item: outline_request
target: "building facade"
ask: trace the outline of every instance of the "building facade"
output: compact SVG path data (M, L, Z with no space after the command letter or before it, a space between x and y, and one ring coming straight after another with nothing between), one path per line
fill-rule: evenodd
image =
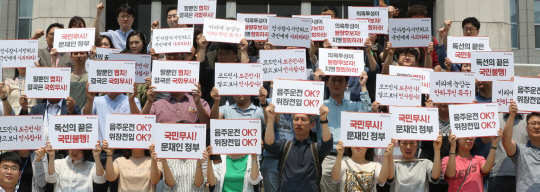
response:
M437 29L441 27L445 20L453 20L450 36L461 36L461 22L464 18L472 16L477 17L481 23L480 36L490 36L490 47L495 51L515 51L516 75L527 76L537 76L539 72L540 54L540 0L390 0L390 5L397 7L401 10L399 17L406 17L406 11L411 5L420 4L428 6L428 16L432 18L432 27L433 35L438 38ZM97 4L104 3L106 7L100 19L100 31L119 28L115 15L116 7L122 4L127 3L134 7L137 13L133 28L141 31L145 34L150 34L150 23L156 20L160 21L161 26L166 27L165 10L171 6L176 6L178 0L0 0L1 5L0 16L0 39L27 39L38 29L46 29L49 24L57 22L67 25L71 17L76 15L85 19L87 26L92 27L94 23ZM236 13L273 13L279 16L302 15L318 15L324 5L333 5L339 10L338 18L348 18L348 6L373 6L373 0L217 0L217 18L223 18L236 17ZM45 39L40 38L40 48L46 46Z

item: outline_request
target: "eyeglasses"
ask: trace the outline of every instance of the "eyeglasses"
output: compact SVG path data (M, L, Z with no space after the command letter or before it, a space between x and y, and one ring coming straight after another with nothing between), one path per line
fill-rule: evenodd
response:
M479 29L468 27L467 28L463 28L463 31L467 32L468 31L472 31L470 32L476 31Z
M414 55L408 54L409 55L401 54L400 57L414 58L415 58Z
M536 122L531 122L526 125L533 127L538 127L536 126L540 127L540 121Z
M229 56L233 56L236 55L232 52L223 53L225 52L219 52L216 54L220 57Z
M2 170L4 171L8 171L9 169L14 172L19 170L19 167L15 166L9 167L6 165L4 166L2 166Z
M119 18L126 19L130 19L133 17L130 15L120 15Z

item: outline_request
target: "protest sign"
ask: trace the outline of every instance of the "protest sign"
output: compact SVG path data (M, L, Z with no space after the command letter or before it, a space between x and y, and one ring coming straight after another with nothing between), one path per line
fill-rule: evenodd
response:
M148 54L136 54L118 53L115 54L111 53L110 52L109 56L109 60L134 61L133 60L135 61L135 82L139 84L141 84L145 83L145 78L151 75L151 56Z
M155 130L156 119L156 115L136 114L106 114L106 126L105 136L108 136L107 140L109 144L109 148L122 149L147 149L154 141L153 134Z
M326 21L325 25L328 33L328 37L327 38L330 42L332 46L349 47L363 47L365 41L369 36L368 26L369 24L368 20L339 19L331 19Z
M0 69L4 68L1 66L3 66L2 62L3 63L2 57L0 55ZM2 76L3 72L1 73L0 74L0 80L2 80Z
M216 6L217 0L179 0L178 5L177 14L179 18L178 20L178 24L203 24L205 18L216 18L216 10L217 4Z
M133 93L133 85L135 82L135 61L102 60L91 60L88 65L92 66L88 72L89 92L96 93L96 92L101 93Z
M262 136L261 129L261 119L210 119L210 133L211 138L210 142L213 148L213 154L261 154L261 140Z
M305 80L307 79L306 60L306 56L305 49L273 49L271 50L259 50L260 60L262 64L263 70L263 81L271 81L276 78L287 79L296 79Z
M494 52L473 51L471 54L471 71L475 73L475 76L478 81L487 81L506 80L510 80L514 75L514 59L513 52Z
M258 95L260 87L262 86L263 78L263 71L262 64L254 63L215 63L215 85L214 87L218 89L220 95Z
M28 98L60 99L66 99L69 95L70 89L70 85L71 69L68 67L28 67L26 73L27 79L26 84L26 88L25 92Z
M415 140L432 141L436 140L439 134L439 121L438 108L432 107L402 107L394 106L390 108L393 130L392 136L394 139L405 140Z
M359 77L364 69L365 64L363 59L364 55L364 50L335 49L323 48L319 48L319 68L323 71L325 75L348 76L354 76Z
M155 86L157 92L190 92L194 89L198 89L195 85L199 82L199 67L200 63L197 61L167 61L155 60L153 64L152 77L152 86Z
M38 62L38 40L29 39L27 40L0 40L0 61L2 61L2 67L6 68L32 67L35 66L34 62Z
M112 53L119 53L123 50L122 49L116 48L106 48L96 47L96 55L95 60L109 60L109 55Z
M388 7L373 7L353 6L348 6L348 19L368 19L369 23L368 29L370 34L388 34Z
M98 139L98 115L57 115L49 117L49 140L53 149L56 150L68 150L72 149L89 150L94 149Z
M474 73L458 72L431 72L430 77L430 85L434 85L430 89L430 99L432 99L434 103L471 103L475 98L475 80Z
M313 81L291 80L285 80L277 79L273 81L273 89L272 93L273 103L275 105L275 109L276 113L308 114L313 115L319 115L319 109L322 104L323 106L324 88L324 81Z
M202 159L206 144L206 124L165 124L157 123L152 136L155 137L155 147L158 158L175 159Z
M431 18L400 18L396 19L389 19L389 40L392 44L392 48L417 47L427 47L432 40L431 35Z
M380 105L409 106L421 106L421 93L422 82L421 78L417 77L398 76L377 74L376 97L376 101L380 101Z
M193 45L194 33L194 28L166 28L164 29L154 29L152 33L152 46L156 54L169 53L190 52Z
M60 28L54 31L54 41L53 46L57 51L58 53L73 52L89 52L95 44L95 28L78 28L60 29Z
M400 66L390 65L390 70L389 75L406 76L417 77L421 78L422 82L422 88L421 90L422 94L429 94L430 92L430 75L432 71L433 73L433 69L424 68L416 67L408 67Z
M272 43L273 46L277 46L300 47L309 48L311 39L311 27L312 19L298 18L272 17L269 17L269 33L268 42Z
M237 20L241 21L245 21L245 32L244 37L248 40L254 40L265 41L268 37L268 30L269 32L268 23L268 17L274 17L277 15L275 14L259 14L241 13L237 13Z
M540 112L540 78L536 77L515 77L514 79L513 94L514 92L513 98L517 105L520 111L531 112Z
M2 143L0 146L0 150L4 151L19 150L36 150L44 144L43 131L43 115L25 115L21 116L0 116L0 122L2 122L2 125L0 125L0 143Z
M498 105L498 111L502 113L507 113L509 112L508 107L510 106L510 102L513 101L514 89L514 83L513 81L503 80L499 80L497 81L493 81L492 86L492 101L497 103Z
M500 127L499 122L498 109L498 105L495 103L478 103L476 104L448 105L449 114L450 118L450 125L452 130L452 134L459 138L468 137L482 137L497 136Z
M311 30L311 40L314 41L324 41L328 36L328 32L326 26L325 28L325 23L329 20L331 19L331 15L292 15L293 18L303 18L312 19Z
M447 45L447 56L451 61L453 63L471 63L471 51L491 51L489 44L489 37L475 36L448 36Z
M236 43L240 43L241 39L244 38L245 32L245 21L241 21L224 19L219 19L205 18L204 21L203 35L204 35L207 41L214 42Z
M393 131L391 121L391 114L385 113L369 113L353 112L341 111L341 128L340 137L343 142L343 145L347 147L357 147L380 148L386 148L391 141Z

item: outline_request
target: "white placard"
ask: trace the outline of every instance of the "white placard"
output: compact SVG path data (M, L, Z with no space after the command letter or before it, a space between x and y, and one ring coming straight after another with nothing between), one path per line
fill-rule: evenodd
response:
M439 134L439 121L438 108L424 107L396 107L398 106L390 108L393 130L392 136L394 139L405 140L415 140L432 141L436 140Z
M230 20L224 19L219 19L205 18L204 21L203 34L207 41L214 42L236 43L240 43L241 39L244 38L245 32L245 21Z
M291 80L279 80L277 79L273 81L272 102L275 106L276 113L308 114L313 115L319 115L319 109L322 104L323 106L324 90L324 81L313 81Z
M112 53L119 53L123 50L122 49L116 48L106 48L96 47L96 55L95 60L109 60L109 55Z
M514 75L514 57L513 52L486 52L473 51L471 54L471 71L475 73L475 76L478 81L487 81L506 80L510 80Z
M3 64L2 65L3 62L2 58L0 55L0 69L4 69L2 68ZM4 80L2 78L3 71L1 74L0 72L0 80Z
M450 124L452 132L455 136L459 138L468 137L484 137L497 136L500 127L499 122L498 109L498 105L495 103L478 103L476 104L454 105L449 105L448 107L450 119Z
M447 56L451 61L453 63L471 63L471 51L491 51L489 44L489 37L475 36L448 36L447 43Z
M271 81L276 78L287 79L294 79L305 80L307 79L306 60L306 49L273 49L271 50L259 50L260 60L262 64L263 70L263 81Z
M269 17L269 33L268 42L272 43L273 46L277 46L300 47L309 48L311 39L311 27L312 19L298 18L272 17Z
M332 46L349 47L363 47L365 41L369 36L369 32L368 28L369 24L368 20L343 19L331 19L326 21L325 25L327 29L328 35L328 39Z
M144 84L145 82L145 78L151 75L151 56L148 54L135 54L119 53L113 54L115 53L110 53L109 56L109 60L135 61L135 82L139 84Z
M431 31L431 18L402 18L394 19L390 18L389 21L389 40L392 44L392 48L409 47L427 47L432 40Z
M68 97L70 90L70 86L71 68L67 67L27 67L26 76L27 76L26 87L26 92L27 98L33 98L56 99L64 99Z
M497 81L493 81L492 86L492 101L497 103L498 105L498 111L502 113L507 113L509 112L508 107L510 106L510 102L513 101L514 96L514 82L512 81L503 80L499 80Z
M154 29L152 33L152 47L157 54L168 53L190 52L193 45L194 33L194 28L166 28L164 29Z
M341 128L340 137L343 142L343 145L347 147L357 147L380 148L386 148L391 141L393 131L391 121L391 114L385 113L371 113L353 112L341 111Z
M213 154L261 154L261 140L262 136L261 129L261 119L234 119L236 120L228 119L210 119L210 140L213 150Z
M105 60L91 60L88 65L92 66L88 72L89 92L96 93L109 93L113 92L120 93L133 93L133 85L135 82L135 61L127 61Z
M156 128L156 116L152 115L142 114L143 115L135 114L106 114L106 124L105 132L106 138L109 144L109 148L120 149L147 149L153 142L154 144L155 139L153 134Z
M155 86L157 92L192 92L192 89L197 89L196 85L199 81L199 67L200 63L196 61L167 61L155 60L153 64L152 77L152 86Z
M0 56L2 63L2 68L30 67L36 66L34 62L38 62L38 40L29 39L27 40L0 40Z
M177 14L179 18L178 20L178 24L203 24L205 18L216 18L216 14L217 0L178 0L178 6Z
M380 105L401 106L421 106L421 93L422 82L421 78L417 77L398 76L377 74L376 97L376 101L380 101Z
M43 115L24 115L22 116L0 116L0 122L3 122L0 126L0 142L2 143L0 146L0 150L4 151L19 150L36 150L44 144L43 131Z
M157 123L153 133L153 137L156 137L155 142L155 147L158 158L175 159L202 159L204 150L206 149L206 124L165 124Z
M331 17L330 15L292 15L293 18L305 18L312 19L311 32L311 40L314 41L324 41L328 36L328 32L326 26L325 28L325 23L332 18Z
M532 112L540 112L540 78L534 77L514 77L514 84L513 91L514 95L513 98L517 105L519 111Z
M95 28L70 28L68 29L56 29L54 33L54 39L53 48L57 48L56 49L58 53L71 52L89 52L95 44Z
M277 15L275 14L259 14L241 13L237 13L237 20L241 21L245 21L245 32L244 37L248 40L254 40L265 41L268 37L269 26L268 25L268 17L274 17Z
M263 80L263 71L262 64L256 63L215 63L215 85L214 87L218 89L220 95L258 95L260 87L262 86Z
M403 76L407 76L418 77L422 79L422 94L429 94L430 92L430 75L432 71L433 73L433 69L424 68L416 67L408 67L400 66L390 65L390 70L389 74L392 75Z
M430 85L432 86L430 89L430 99L432 99L434 103L472 103L473 100L475 100L475 80L474 73L458 72L431 72L430 79Z
M53 149L56 150L69 150L71 149L88 150L94 149L96 144L97 144L99 128L98 127L98 115L57 115L55 116L51 116L49 120L49 140Z
M368 19L369 23L368 29L370 34L388 34L388 7L372 7L352 6L348 6L348 19Z
M360 76L362 71L364 71L365 64L363 59L364 55L364 51L362 50L336 49L324 48L319 48L319 68L322 69L325 75L348 76Z

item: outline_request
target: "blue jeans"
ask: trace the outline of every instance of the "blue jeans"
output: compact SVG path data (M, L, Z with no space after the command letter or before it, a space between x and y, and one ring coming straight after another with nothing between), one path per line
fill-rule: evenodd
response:
M262 174L264 184L264 188L265 192L277 192L279 187L279 159L278 159L273 156L264 156L264 158L262 162L260 170Z
M379 6L379 0L374 0L374 6ZM390 0L384 0L384 3L389 6L390 6L389 1Z

